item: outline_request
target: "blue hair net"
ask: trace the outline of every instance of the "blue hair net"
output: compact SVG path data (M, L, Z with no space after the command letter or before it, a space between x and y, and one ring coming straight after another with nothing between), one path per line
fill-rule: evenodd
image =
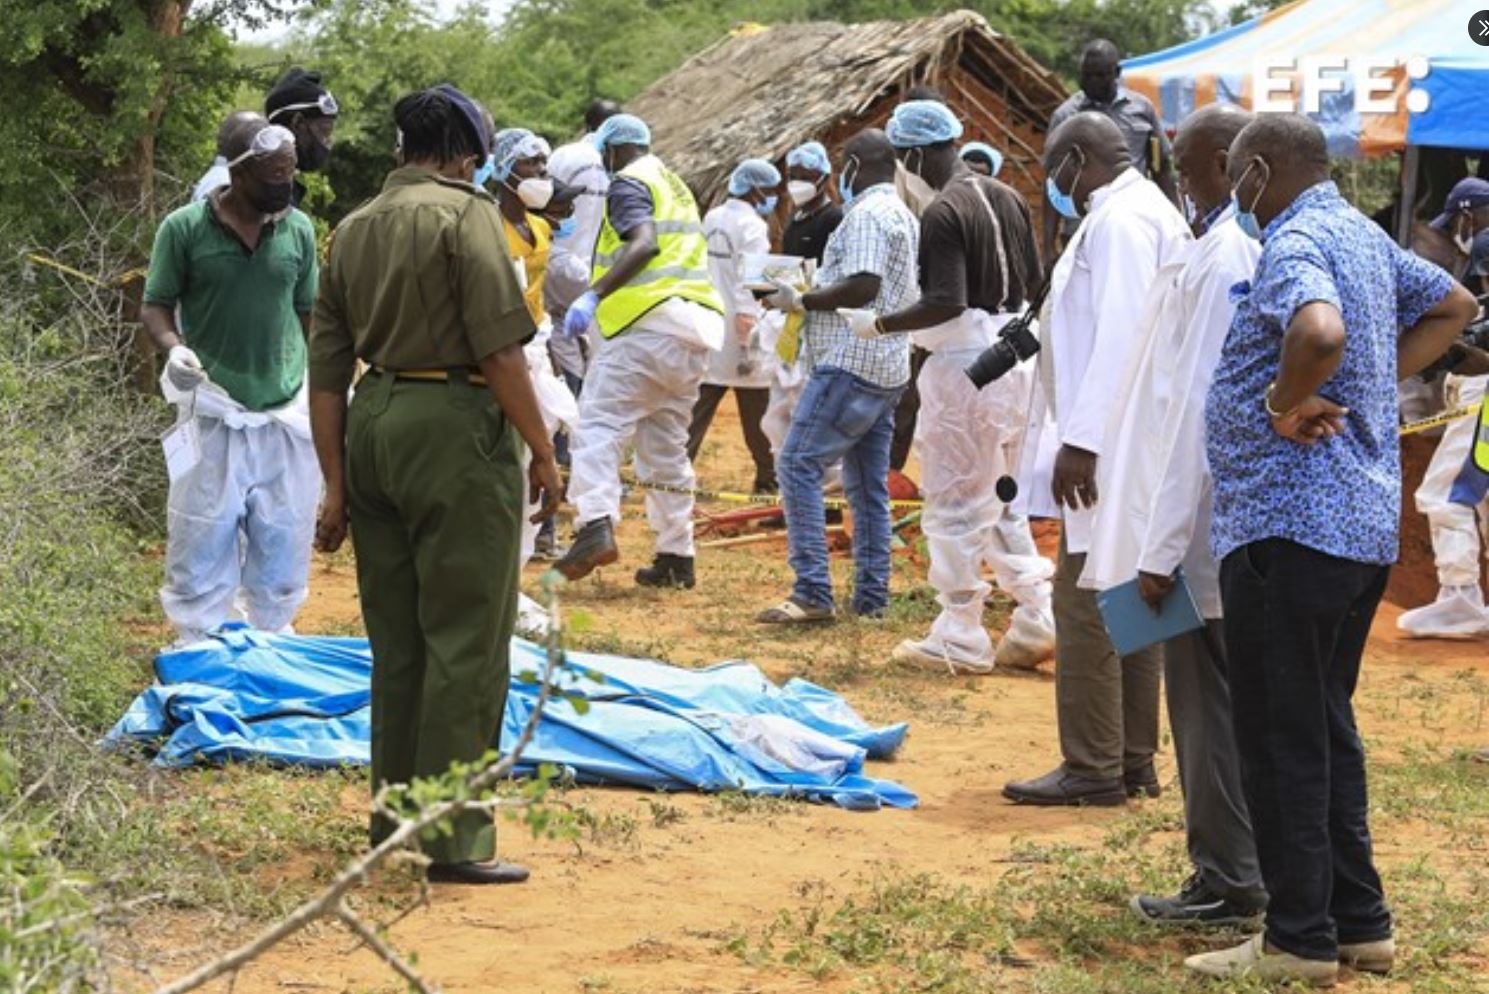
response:
M732 196L742 196L754 189L777 187L781 182L780 173L772 164L762 159L752 158L741 161L731 175L727 191Z
M628 145L649 146L651 142L650 130L644 121L634 115L626 114L618 114L607 118L595 132L593 140L594 147L601 151L610 146L617 145Z
M809 141L793 149L787 154L786 163L788 167L798 166L816 171L825 175L831 175L832 169L827 151L821 143L816 141Z
M964 160L974 156L983 158L989 163L991 176L997 176L1003 162L1003 154L983 142L969 142L962 146L958 153L959 157Z
M508 128L497 132L493 142L492 152L494 163L494 176L497 181L507 180L517 159L532 158L540 155L545 156L551 154L551 148L545 140L527 129L519 128Z
M962 124L944 103L932 100L914 100L900 104L895 110L886 128L887 135L892 145L898 149L918 147L956 140L961 137L963 130Z

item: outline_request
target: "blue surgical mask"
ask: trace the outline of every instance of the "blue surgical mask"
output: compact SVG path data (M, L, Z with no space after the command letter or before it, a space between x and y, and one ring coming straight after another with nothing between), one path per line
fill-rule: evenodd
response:
M486 160L481 166L476 169L473 180L474 185L478 187L484 187L491 178L495 170L495 163L494 156L488 156Z
M1258 191L1252 202L1250 210L1242 210L1237 192L1254 165L1254 160L1242 174L1233 188L1232 199L1237 224L1246 235L1258 241L1263 240L1263 231L1258 219L1254 213L1255 207L1265 189L1265 183Z
M858 161L856 157L850 156L844 166L843 170L838 179L838 190L844 207L851 206L856 194L849 179L850 167L855 179L858 172Z
M1072 220L1079 219L1080 215L1074 202L1072 194L1063 193L1058 187L1054 177L1062 171L1071 153L1067 153L1055 170L1046 176L1046 197L1050 205L1062 216ZM1077 170L1075 178L1072 182L1072 192L1083 168L1083 163Z
M577 222L575 218L571 216L562 219L553 230L553 237L561 239L569 237L573 235L577 228Z
M773 194L768 196L765 200L755 205L756 212L767 217L774 213L778 204L778 196Z

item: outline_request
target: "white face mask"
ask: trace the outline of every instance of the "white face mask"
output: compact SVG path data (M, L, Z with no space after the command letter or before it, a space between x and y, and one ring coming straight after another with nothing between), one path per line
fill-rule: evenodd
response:
M917 174L906 169L902 163L897 161L896 165L895 182L896 193L918 218L927 209L937 196L937 192L930 184Z
M794 205L801 207L815 200L818 195L818 188L817 184L802 180L790 180L787 184L788 195Z
M553 184L550 178L529 178L521 181L517 186L516 191L523 204L531 210L541 210L547 207L553 195Z

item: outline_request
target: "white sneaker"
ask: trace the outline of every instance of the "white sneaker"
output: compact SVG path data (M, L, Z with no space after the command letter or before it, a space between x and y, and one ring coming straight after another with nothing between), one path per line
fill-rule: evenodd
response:
M901 642L893 651L891 658L894 662L905 663L933 669L945 669L952 675L984 675L992 673L995 667L994 660L988 657L973 658L940 640L928 638L919 641L907 639Z
M1310 960L1283 952L1274 952L1266 950L1264 935L1258 934L1239 946L1188 957L1183 965L1190 970L1206 976L1224 979L1252 977L1265 981L1300 981L1316 987L1333 987L1337 981L1339 966L1337 961Z
M1368 942L1351 944L1341 943L1339 947L1340 963L1358 971L1379 974L1387 974L1393 969L1396 952L1396 946L1392 936L1383 939Z
M1398 619L1398 628L1408 636L1418 638L1467 639L1489 636L1489 611L1486 611L1481 590L1476 586L1442 587L1434 603L1405 612Z
M1053 657L1055 650L1055 630L1052 616L1049 611L1020 607L1015 612L1009 628L998 645L994 660L996 665L1019 669L1032 670L1040 663Z

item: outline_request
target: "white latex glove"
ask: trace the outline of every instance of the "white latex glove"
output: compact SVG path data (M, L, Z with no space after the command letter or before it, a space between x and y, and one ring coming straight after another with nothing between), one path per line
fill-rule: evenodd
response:
M871 310L851 308L838 308L837 312L848 324L853 333L861 340L870 341L876 340L881 336L878 326L878 315Z
M803 293L795 287L783 282L772 280L773 285L777 288L775 292L764 298L764 303L768 306L784 312L800 312L804 310L802 302Z
M208 379L205 371L197 355L189 348L184 345L177 345L169 349L165 372L172 385L184 392L193 390Z

